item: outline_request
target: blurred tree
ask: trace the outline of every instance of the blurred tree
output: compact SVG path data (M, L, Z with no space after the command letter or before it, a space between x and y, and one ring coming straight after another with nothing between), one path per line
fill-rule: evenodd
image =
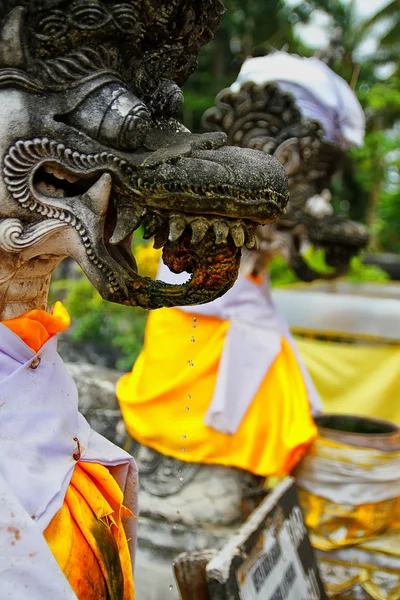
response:
M358 97L363 107L366 116L367 128L364 148L356 149L348 153L340 177L334 181L334 200L336 207L340 207L344 199L344 209L353 219L362 220L374 226L373 233L378 235L377 222L380 218L379 213L380 202L384 199L387 205L393 195L393 202L396 196L395 188L397 184L393 180L390 185L392 192L387 196L385 190L388 184L386 180L386 173L388 168L392 169L392 179L395 166L390 164L391 153L400 145L400 138L397 132L400 115L400 78L393 74L388 81L376 81L371 84L362 79L357 89ZM376 248L389 250L383 240L376 239ZM395 227L395 221L391 222Z
M294 9L288 6L284 0L225 0L227 11L224 21L216 33L213 41L202 49L199 59L199 67L183 88L185 101L181 116L184 124L190 129L199 131L201 117L207 108L213 105L216 94L222 89L232 84L236 77L245 58L254 54L266 54L272 50L284 47L289 51L305 55L310 54L309 50L294 33L294 25L298 22L307 20L310 12L301 6Z
M400 38L400 0L391 1L383 8L367 19L362 20L358 11L356 0L308 0L311 10L309 20L315 15L315 11L322 11L329 19L332 40L336 43L336 51L333 55L330 66L355 89L366 115L367 132L364 148L350 153L345 162L341 176L334 181L334 203L353 218L363 219L374 228L376 248L385 249L391 236L381 237L378 232L390 229L390 225L383 226L381 220L380 205L384 200L387 216L391 200L397 196L392 192L388 197L386 190L385 174L388 167L386 154L393 150L394 138L388 134L400 119L400 80L399 76ZM377 50L367 53L365 49L365 43L370 41L372 35L376 41ZM384 68L387 73L392 73L389 79L385 81L378 79Z
M400 0L392 0L389 4L379 10L369 19L364 23L363 27L367 30L379 23L380 24L384 21L388 22L389 26L384 34L380 37L380 47L396 53L398 58L400 51ZM396 65L398 72L399 66L398 59Z
M361 79L374 79L376 67L394 61L394 67L398 66L398 61L400 50L400 37L395 37L400 35L400 0L395 0L391 2L384 8L378 11L371 17L367 19L361 19L356 0L346 1L342 0L309 0L308 4L312 7L310 17L315 10L324 12L329 18L330 23L329 28L335 36L340 35L340 51L337 55L338 60L334 64L332 68L354 87L361 74ZM370 39L372 32L377 40L377 50L361 57L362 46ZM376 25L386 23L386 27L377 30Z

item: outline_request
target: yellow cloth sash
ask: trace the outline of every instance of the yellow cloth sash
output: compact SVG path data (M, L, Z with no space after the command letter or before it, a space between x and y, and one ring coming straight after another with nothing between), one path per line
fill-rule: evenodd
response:
M44 536L62 570L79 600L134 600L134 589L132 567L127 539L121 520L123 516L132 516L131 512L123 506L123 493L107 468L100 464L83 462L77 462L62 507L54 517L45 531ZM55 334L66 329L70 323L69 315L61 303L57 302L51 314L41 310L34 310L21 316L3 323L16 334L35 352Z
M233 435L226 435L203 424L203 420L212 398L221 354L229 322L216 318L197 315L195 322L193 316L177 309L161 309L150 313L147 323L144 347L131 373L122 377L117 386L117 394L127 428L134 439L162 453L185 461L238 467L262 476L279 475L289 472L300 459L316 435L316 428L311 417L306 390L297 362L289 345L283 337L281 350L259 389L237 432Z
M399 395L400 383L400 346L396 345L379 346L341 343L335 342L304 339L297 338L296 343L304 362L314 382L322 400L325 412L368 416L391 420L400 425L400 404L397 400Z

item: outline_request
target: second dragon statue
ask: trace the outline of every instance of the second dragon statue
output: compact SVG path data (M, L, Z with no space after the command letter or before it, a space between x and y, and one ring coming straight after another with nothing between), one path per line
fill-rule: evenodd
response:
M367 244L369 237L364 225L331 214L332 208L326 198L329 181L349 146L362 143L364 132L364 116L354 93L347 84L321 61L277 52L270 55L246 60L237 81L218 95L215 106L204 114L203 127L210 133L226 133L230 143L274 155L283 164L288 175L291 195L286 215L274 224L257 228L256 234L260 247L254 252L244 251L244 259L237 282L227 294L205 305L160 310L152 313L147 322L144 347L131 373L124 375L117 386L117 394L128 431L134 440L133 451L141 470L140 491L143 518L139 527L139 539L143 541L138 556L138 580L145 590L145 582L165 572L165 583L172 578L170 562L181 551L220 547L265 492L264 481L289 474L307 451L317 434L313 418L322 408L318 393L306 370L287 325L274 304L269 287L268 267L275 253L282 253L301 279L307 281L326 276L311 269L302 256L304 246L311 243L322 247L333 278L345 272L351 258ZM183 283L189 274L175 275L161 262L157 275L171 283ZM158 423L149 428L146 416L152 412L158 415Z

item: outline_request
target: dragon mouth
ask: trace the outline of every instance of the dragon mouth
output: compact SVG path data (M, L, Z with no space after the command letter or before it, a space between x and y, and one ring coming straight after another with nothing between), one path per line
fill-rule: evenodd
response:
M48 138L20 140L10 147L4 159L5 182L9 193L35 224L53 220L52 225L44 225L40 231L57 229L58 241L54 249L75 259L104 299L122 304L152 308L206 303L226 292L237 278L242 246L252 249L257 247L256 226L276 220L284 212L288 198L287 179L283 167L274 159L260 152L230 147L205 148L204 139L185 134L158 150L149 149L142 153L127 155L102 151L91 154L76 151ZM132 250L132 238L140 226L144 239L154 238L154 247L163 249L163 260L174 273L191 273L190 280L181 285L173 285L139 276Z
M42 164L36 171L33 178L33 188L38 196L53 202L61 201L66 204L73 199L87 197L94 202L103 222L103 249L95 248L86 253L93 265L102 270L109 279L108 291L102 290L102 295L109 299L129 304L136 304L149 308L207 301L224 293L233 283L236 278L240 260L241 248L255 249L259 246L255 231L257 224L248 219L238 219L216 214L192 214L177 210L170 210L142 204L126 192L122 195L115 191L115 185L105 186L100 183L110 177L107 173L81 176L60 164L53 162ZM186 271L191 274L189 281L181 285L172 285L140 276L132 250L133 237L139 228L144 240L154 239L154 249L163 249L163 260L174 273ZM201 198L201 190L184 191L176 185L171 189L163 187L163 197L168 196L169 203L179 205L184 196L195 195ZM145 185L148 203L157 202L157 195L150 187ZM85 223L83 238L87 238L91 223ZM228 191L220 188L220 196L227 195ZM76 227L80 227L78 218ZM108 256L104 258L104 249Z

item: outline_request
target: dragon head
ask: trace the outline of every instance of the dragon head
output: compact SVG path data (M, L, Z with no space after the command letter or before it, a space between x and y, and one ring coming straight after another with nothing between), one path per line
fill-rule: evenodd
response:
M222 90L217 96L215 106L207 110L202 119L203 129L209 133L227 134L229 143L240 147L257 149L278 159L284 167L288 177L290 199L285 216L269 226L258 228L256 233L259 243L258 252L244 253L243 271L258 274L267 267L273 257L278 254L284 257L301 280L330 279L344 275L349 267L350 260L367 246L370 238L368 230L363 224L352 221L340 215L332 215L333 208L325 198L331 178L342 163L345 155L341 145L326 140L322 124L317 120L304 117L297 105L295 97L280 87L278 83L268 83L261 85L248 80L235 91L230 88ZM308 265L302 254L303 248L311 244L324 250L326 263L333 270L327 274L319 272ZM268 62L263 69L268 76Z
M238 270L241 246L256 246L255 226L276 220L284 211L288 198L286 173L277 160L256 150L227 147L224 133L192 134L173 118L183 102L180 86L196 66L196 56L202 44L209 40L224 11L219 0L195 1L134 0L130 2L45 0L32 2L9 0L0 3L2 22L0 45L0 154L2 162L0 181L0 249L3 265L22 264L38 257L74 258L103 297L114 302L151 308L206 302L224 293L234 282ZM178 287L139 276L131 250L133 233L140 228L146 240L154 235L154 245L163 249L163 259L173 272L189 271L192 275L190 281ZM3 279L13 270L4 266Z

